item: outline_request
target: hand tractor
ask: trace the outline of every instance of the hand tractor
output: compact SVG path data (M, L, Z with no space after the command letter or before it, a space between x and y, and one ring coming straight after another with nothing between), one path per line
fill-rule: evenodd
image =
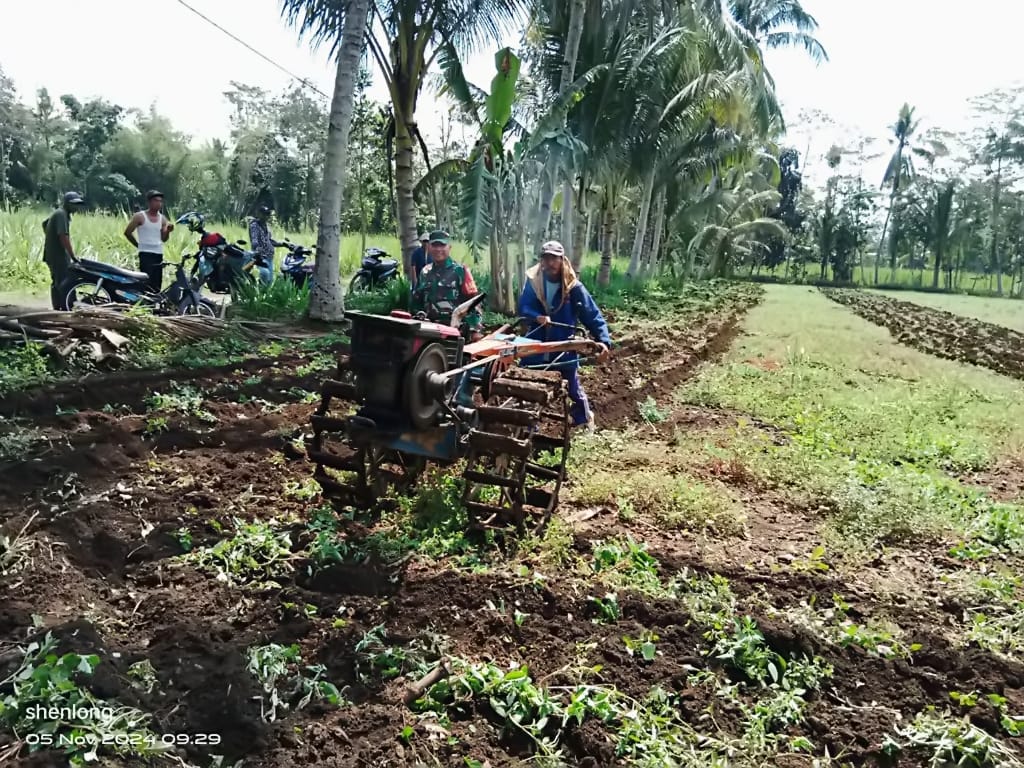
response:
M388 486L411 487L429 461L444 467L465 460L463 501L473 529L541 530L556 506L570 448L569 397L557 367L558 353L595 354L600 346L585 338L545 343L509 332L513 325L507 325L470 344L458 328L466 314L486 297L480 293L454 310L450 326L427 321L425 315L396 311L387 316L350 311L344 313L351 322L351 353L339 360L339 378L323 383L321 405L311 418L313 433L307 444L307 456L317 465L314 476L326 495L357 505L369 505L386 493ZM552 352L553 362L529 368L518 363L522 358ZM347 415L330 415L335 400L346 402Z

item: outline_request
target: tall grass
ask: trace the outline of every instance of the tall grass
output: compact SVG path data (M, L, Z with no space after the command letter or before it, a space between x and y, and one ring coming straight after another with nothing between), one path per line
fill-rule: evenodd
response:
M44 208L20 208L11 210L0 210L0 291L9 292L40 293L49 286L49 271L42 260L44 233L41 225L51 211ZM84 212L74 216L71 226L71 239L77 255L137 269L136 250L123 236L128 219L105 213ZM184 253L192 253L196 250L197 237L184 226L178 226L165 245L165 253L169 260L177 260ZM341 250L342 276L349 276L358 269L361 253L361 238L357 233L344 236ZM247 226L241 222L207 222L207 230L221 232L229 241L248 240ZM312 231L294 231L272 226L275 239L286 239L307 245L315 245L316 233ZM374 235L367 238L367 247L377 246L400 259L400 251L396 236ZM277 255L277 270L284 253L280 250ZM455 250L459 252L461 243Z
M44 233L41 225L50 211L44 208L19 208L0 212L0 293L45 295L49 285L49 272L42 259ZM105 213L82 212L73 218L70 237L77 255L137 269L135 248L122 236L128 218ZM303 314L308 303L308 290L301 291L275 273L275 282L268 288L247 285L234 297L232 313L251 319L282 319ZM596 252L588 252L580 276L604 307L615 308L631 298L670 290L675 283L665 279L645 281L628 280L625 276L626 259L616 259L613 264L610 285L602 289L595 287L600 258ZM404 278L375 293L346 296L346 307L372 312L384 312L408 306L409 285ZM489 257L486 251L479 251L475 259L467 242L452 243L452 257L469 266L480 290L490 293ZM341 251L341 277L346 286L361 262L362 238L358 233L343 236ZM177 260L182 254L195 252L197 237L181 225L172 234L164 249L168 260ZM229 241L248 240L247 226L241 222L208 222L207 230L221 232ZM401 253L397 237L390 235L372 235L365 240L367 247L376 246L400 260ZM273 226L274 238L310 245L315 243L316 231L293 231ZM510 244L510 257L515 259L518 252L516 244ZM279 269L283 253L278 252L275 272Z

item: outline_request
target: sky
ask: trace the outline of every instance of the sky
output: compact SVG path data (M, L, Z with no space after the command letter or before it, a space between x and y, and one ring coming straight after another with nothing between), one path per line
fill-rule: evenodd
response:
M46 86L53 97L72 92L81 99L98 96L128 108L148 109L151 104L197 141L228 136L230 107L222 95L233 79L277 92L290 84L291 77L198 17L182 3L196 9L298 77L305 78L326 94L332 93L334 69L325 50L316 51L280 18L278 0L166 0L160 3L134 3L127 0L50 0L43 2L5 1L0 29L0 66L14 81L23 100L32 102L36 89ZM789 126L787 140L804 154L805 177L811 184L824 178L822 156L833 143L848 144L856 133L878 137L874 148L880 155L891 151L885 137L904 100L915 106L922 130L931 126L959 130L968 126L967 98L1018 81L1017 47L1024 6L1016 0L979 0L943 13L932 0L803 0L804 8L820 22L817 35L831 59L818 67L801 51L768 51L767 58ZM425 93L420 99L418 120L429 141L437 138L449 107ZM468 80L486 88L493 71L493 52L473 57L466 65ZM800 117L815 109L835 120L833 127ZM864 166L867 178L883 174L884 156ZM376 77L370 96L386 102L387 92Z

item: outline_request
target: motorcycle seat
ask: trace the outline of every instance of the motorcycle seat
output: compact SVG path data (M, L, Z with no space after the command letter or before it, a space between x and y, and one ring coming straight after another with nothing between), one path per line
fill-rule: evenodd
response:
M79 259L79 266L87 271L96 272L104 272L119 275L140 282L148 282L149 276L147 273L129 270L113 265L87 259Z
M386 271L392 268L397 267L398 263L396 259L390 258L379 259L367 257L363 259L362 264L363 268L376 272Z

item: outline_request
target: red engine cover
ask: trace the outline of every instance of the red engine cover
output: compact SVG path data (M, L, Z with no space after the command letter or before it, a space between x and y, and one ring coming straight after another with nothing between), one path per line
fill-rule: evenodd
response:
M422 328L434 330L444 337L457 337L461 335L458 329L450 326L429 322L422 321L421 326Z
M458 329L450 326L424 321L420 321L421 327L427 329L434 330L444 337L458 337L460 334ZM413 319L410 312L399 310L394 310L389 314L392 317L403 319Z

